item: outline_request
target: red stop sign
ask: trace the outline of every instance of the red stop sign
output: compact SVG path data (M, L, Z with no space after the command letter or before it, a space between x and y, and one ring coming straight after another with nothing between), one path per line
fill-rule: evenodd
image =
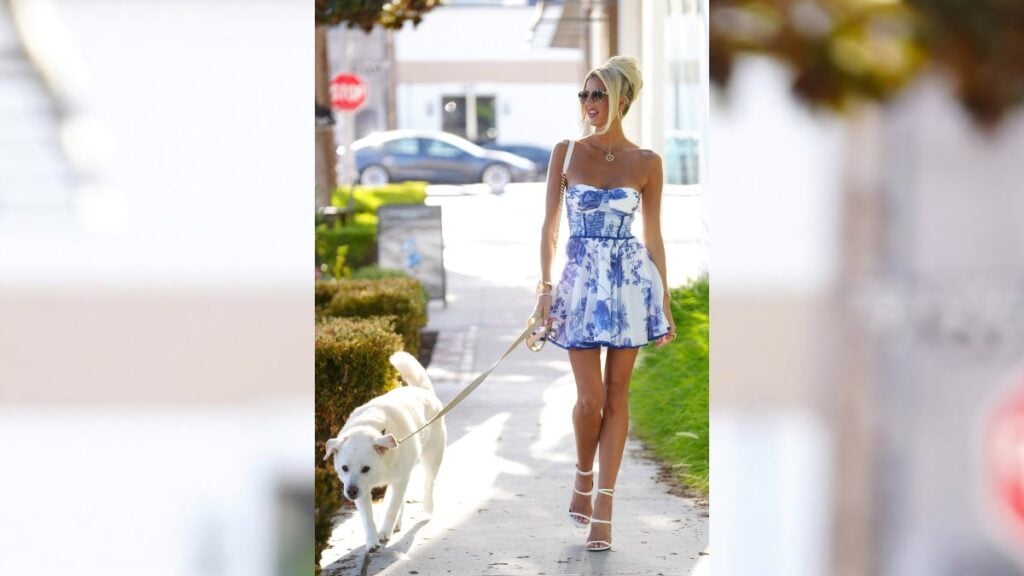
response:
M986 493L990 511L1000 525L1002 536L1019 555L1024 548L1024 381L1018 380L1010 389L1000 394L991 407L985 427L984 449L985 455L984 467L988 481Z
M358 75L347 73L340 73L332 78L330 84L330 94L332 107L338 110L350 112L358 110L364 103L366 99L368 90L366 84Z

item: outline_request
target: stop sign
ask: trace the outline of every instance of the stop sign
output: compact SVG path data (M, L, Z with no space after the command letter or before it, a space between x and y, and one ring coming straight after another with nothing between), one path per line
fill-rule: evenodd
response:
M988 510L994 517L1002 540L1011 547L1019 558L1024 554L1024 379L1018 378L1013 385L996 396L989 409L984 428L984 474L987 478L986 494L988 502Z
M358 75L349 73L339 73L331 79L330 86L331 103L333 108L342 111L350 112L358 110L365 102L367 95L367 87L364 81Z

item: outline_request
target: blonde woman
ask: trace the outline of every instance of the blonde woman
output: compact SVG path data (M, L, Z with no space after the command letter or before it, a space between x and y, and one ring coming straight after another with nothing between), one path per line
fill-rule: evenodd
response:
M659 215L663 181L661 157L627 140L621 122L640 92L642 80L637 61L633 57L617 56L587 74L579 96L581 117L592 133L580 140L561 142L554 147L548 175L545 218L541 236L541 281L537 284L537 312L549 328L548 340L567 350L578 391L573 417L578 458L569 515L576 524L590 528L586 549L598 551L611 549L613 495L628 429L628 387L639 348L651 342L661 346L675 338L675 325L668 311L669 297ZM564 170L567 182L564 198L570 233L565 249L568 260L556 285L552 284L551 265L554 256L561 197L561 175ZM637 211L645 221L643 242L633 237L629 228ZM605 367L601 370L601 348L607 348ZM595 456L599 463L595 484L594 470Z

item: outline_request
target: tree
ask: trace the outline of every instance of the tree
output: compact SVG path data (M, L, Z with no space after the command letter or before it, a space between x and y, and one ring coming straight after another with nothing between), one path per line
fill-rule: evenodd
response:
M744 52L767 54L788 64L794 71L793 89L798 98L816 106L842 110L858 99L886 101L921 72L934 69L949 76L959 101L981 127L990 128L1024 99L1024 34L1024 3L1001 0L908 0L904 2L871 0L713 0L710 7L711 79L721 86L727 86L735 58Z
M351 28L358 27L369 33L376 24L388 29L401 29L406 21L410 21L417 26L422 20L423 15L441 4L441 0L316 0L315 7L317 25L334 25L345 24Z

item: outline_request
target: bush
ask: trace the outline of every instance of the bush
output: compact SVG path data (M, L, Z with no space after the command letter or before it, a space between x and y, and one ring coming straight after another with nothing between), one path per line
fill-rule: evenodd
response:
M375 214L381 205L390 204L421 204L425 202L427 182L403 182L371 188L367 188L359 186L355 186L355 208L356 212ZM343 207L348 205L350 192L348 187L336 189L332 196L332 206Z
M341 484L331 462L323 460L326 441L337 435L345 421L356 407L397 386L400 381L397 371L389 364L388 357L402 348L402 340L393 330L394 319L390 317L368 318L327 318L316 323L315 342L315 539L317 564L330 536L333 517L343 501Z
M338 222L331 224L322 224L316 227L316 264L318 268L325 264L330 268L335 264L339 247L348 246L348 251L345 257L345 264L352 268L369 265L376 262L376 241L377 225L375 216L369 219L362 218L358 214L353 222L343 226Z
M394 317L387 316L357 318L325 318L316 324L315 347L316 378L315 404L328 406L338 415L344 418L356 407L398 383L397 372L387 360L390 355L402 349L402 339L394 330Z
M325 311L327 306L334 297L339 288L339 282L332 280L315 281L314 293L315 299L314 303L317 314L321 314Z
M671 311L677 327L677 341L656 350L652 347L645 349L631 382L630 401L634 434L651 450L655 457L670 466L676 479L699 496L707 497L709 484L709 385L709 283L706 275L685 287L672 290Z
M411 278L413 277L403 270L384 268L374 265L360 268L353 273L351 278L358 280L374 280L400 278Z
M340 280L336 282L337 290L324 311L327 316L344 317L364 317L390 315L395 317L395 331L403 337L405 350L414 355L419 353L419 331L427 323L426 305L427 301L422 286L417 280L404 278L378 280Z
M361 268L352 273L351 278L361 280L375 280L401 278L413 279L410 274L403 270L388 268L383 268L375 265ZM426 288L421 285L422 296L425 302L429 302L430 295Z
M339 247L349 246L343 264L353 269L375 264L377 260L376 247L376 238L378 223L376 212L380 206L390 204L423 204L426 197L426 182L407 182L375 188L355 187L355 213L348 224L342 225L339 220L331 224L320 222L316 225L316 266L322 273L331 275L332 269L336 267ZM341 207L348 206L349 193L347 188L338 188L332 196L332 205Z

